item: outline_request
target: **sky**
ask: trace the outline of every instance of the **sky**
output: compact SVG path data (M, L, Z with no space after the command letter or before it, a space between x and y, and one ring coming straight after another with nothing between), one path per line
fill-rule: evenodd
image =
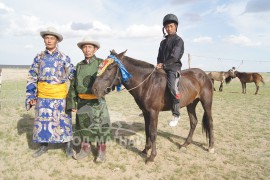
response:
M201 68L206 71L226 71L235 66L239 71L252 72L270 72L270 0L264 0L151 0L47 0L0 0L0 64L11 65L31 65L35 56L46 48L39 32L51 26L56 28L63 36L64 40L58 44L60 50L69 56L74 65L84 59L83 53L76 45L87 35L101 44L101 48L96 52L96 56L105 59L113 48L118 53L127 50L127 56L155 64L160 42L163 38L162 29L162 21L165 14L174 13L179 19L178 35L185 41L185 52L181 60L183 64L182 70L188 68L188 53L191 58L191 67Z

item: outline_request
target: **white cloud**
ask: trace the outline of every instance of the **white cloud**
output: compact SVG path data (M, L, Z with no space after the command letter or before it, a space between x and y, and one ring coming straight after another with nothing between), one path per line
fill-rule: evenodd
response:
M23 47L26 49L33 49L35 47L31 44L28 44Z
M3 15L13 12L14 10L6 5L4 3L0 2L0 15Z
M107 31L111 31L112 30L110 26L103 23L99 21L93 21L93 26L95 30Z
M183 19L185 19L189 21L195 23L193 22L201 21L201 17L200 14L194 13L187 12L189 13L185 13L183 16Z
M96 38L96 39L100 37L113 37L115 33L114 30L111 29L111 27L98 21L94 21L90 22L72 22L65 24L56 26L56 27L65 37L66 38L74 38L86 36L91 35L91 36Z
M270 1L268 0L249 0L246 6L245 11L246 13L250 13L265 12L270 11Z
M181 4L182 6L182 4L195 3L199 1L200 0L172 0L172 4L175 4L173 5L177 4Z
M224 5L217 6L215 12L218 13L225 13L229 10L228 9L227 5L223 4Z
M269 48L270 35L269 37L270 28L269 23L270 25L270 20L269 18L270 12L258 13L244 13L247 9L246 7L251 1L246 2L242 1L236 1L230 4L227 4L226 8L222 9L224 10L224 16L226 15L228 18L228 25L236 31L232 34L239 34L244 35L247 37L245 38L242 36L237 36L229 38L225 38L226 40L229 39L238 39L238 40L242 39L242 43L241 44L245 46L268 46ZM252 42L248 42L249 40L247 39L252 39ZM257 5L260 4L260 1L257 1ZM261 1L264 2L266 1Z
M96 20L92 21L82 22L70 22L63 24L52 23L48 21L44 21L37 16L29 15L20 15L15 13L17 12L12 12L8 17L0 19L1 25L1 30L3 34L14 36L37 36L42 29L45 29L50 26L54 27L66 38L82 37L87 35L91 35L93 37L98 38L102 37L123 38L148 38L159 37L161 30L161 26L156 25L150 26L142 24L138 25L136 24L128 26L127 28L119 27L119 29L113 29L108 25Z
M119 32L121 33L117 35L120 37L125 38L131 37L134 38L151 38L160 37L161 27L162 26L157 25L149 26L141 24L139 25L135 24L130 26L125 30Z
M241 35L235 36L237 35L231 35L223 39L223 41L233 44L237 44L245 46L259 46L262 44L259 42L255 42L250 39L249 38L245 36L240 34Z
M13 18L10 22L10 27L8 27L7 32L12 35L21 36L31 36L36 35L38 31L42 28L42 24L43 24L39 18L35 16L21 15L23 16Z
M207 36L202 36L204 37L200 37L193 39L193 42L198 43L211 43L212 42L212 38Z
M71 29L76 30L87 30L93 28L93 24L89 22L84 23L76 22L72 22L71 27Z

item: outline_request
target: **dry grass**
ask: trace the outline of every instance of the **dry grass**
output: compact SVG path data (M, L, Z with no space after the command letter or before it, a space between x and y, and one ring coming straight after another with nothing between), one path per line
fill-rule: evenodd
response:
M101 179L270 179L270 137L269 124L270 114L269 108L270 100L270 74L263 74L266 84L262 86L257 96L253 95L255 91L255 84L247 84L247 95L241 94L241 86L238 79L233 80L230 85L224 85L224 92L215 92L214 96L213 111L216 154L210 154L206 151L207 142L201 129L202 107L198 106L198 114L199 121L193 137L193 143L183 150L177 147L184 142L189 130L189 121L185 108L181 109L182 121L176 128L168 128L167 123L170 112L161 112L159 118L157 145L157 156L154 163L145 166L144 159L138 152L144 148L144 125L143 118L138 116L140 112L133 99L127 92L117 93L107 96L107 102L115 131L122 135L121 139L110 143L107 150L107 161L103 164L94 164L92 155L81 162L66 158L61 145L51 146L49 152L37 159L33 159L31 155L38 146L31 142L34 111L25 112L24 106L26 70L15 70L3 69L3 84L0 97L1 104L0 127L0 179L7 179Z

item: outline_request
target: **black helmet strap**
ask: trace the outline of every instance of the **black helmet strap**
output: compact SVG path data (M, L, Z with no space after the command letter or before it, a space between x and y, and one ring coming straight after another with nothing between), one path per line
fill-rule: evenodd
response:
M166 35L166 34L164 30L166 28L164 26L162 29L164 39Z

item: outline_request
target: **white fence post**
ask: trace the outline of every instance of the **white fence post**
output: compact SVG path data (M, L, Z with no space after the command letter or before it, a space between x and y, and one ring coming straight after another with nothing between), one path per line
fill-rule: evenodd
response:
M0 68L0 91L1 93L2 80L2 68Z
M189 52L188 55L188 62L189 70L191 66L190 67L191 63L191 56Z
M0 94L1 96L1 92L2 82L2 68L0 68ZM1 105L2 105L0 100L0 112L1 110Z

